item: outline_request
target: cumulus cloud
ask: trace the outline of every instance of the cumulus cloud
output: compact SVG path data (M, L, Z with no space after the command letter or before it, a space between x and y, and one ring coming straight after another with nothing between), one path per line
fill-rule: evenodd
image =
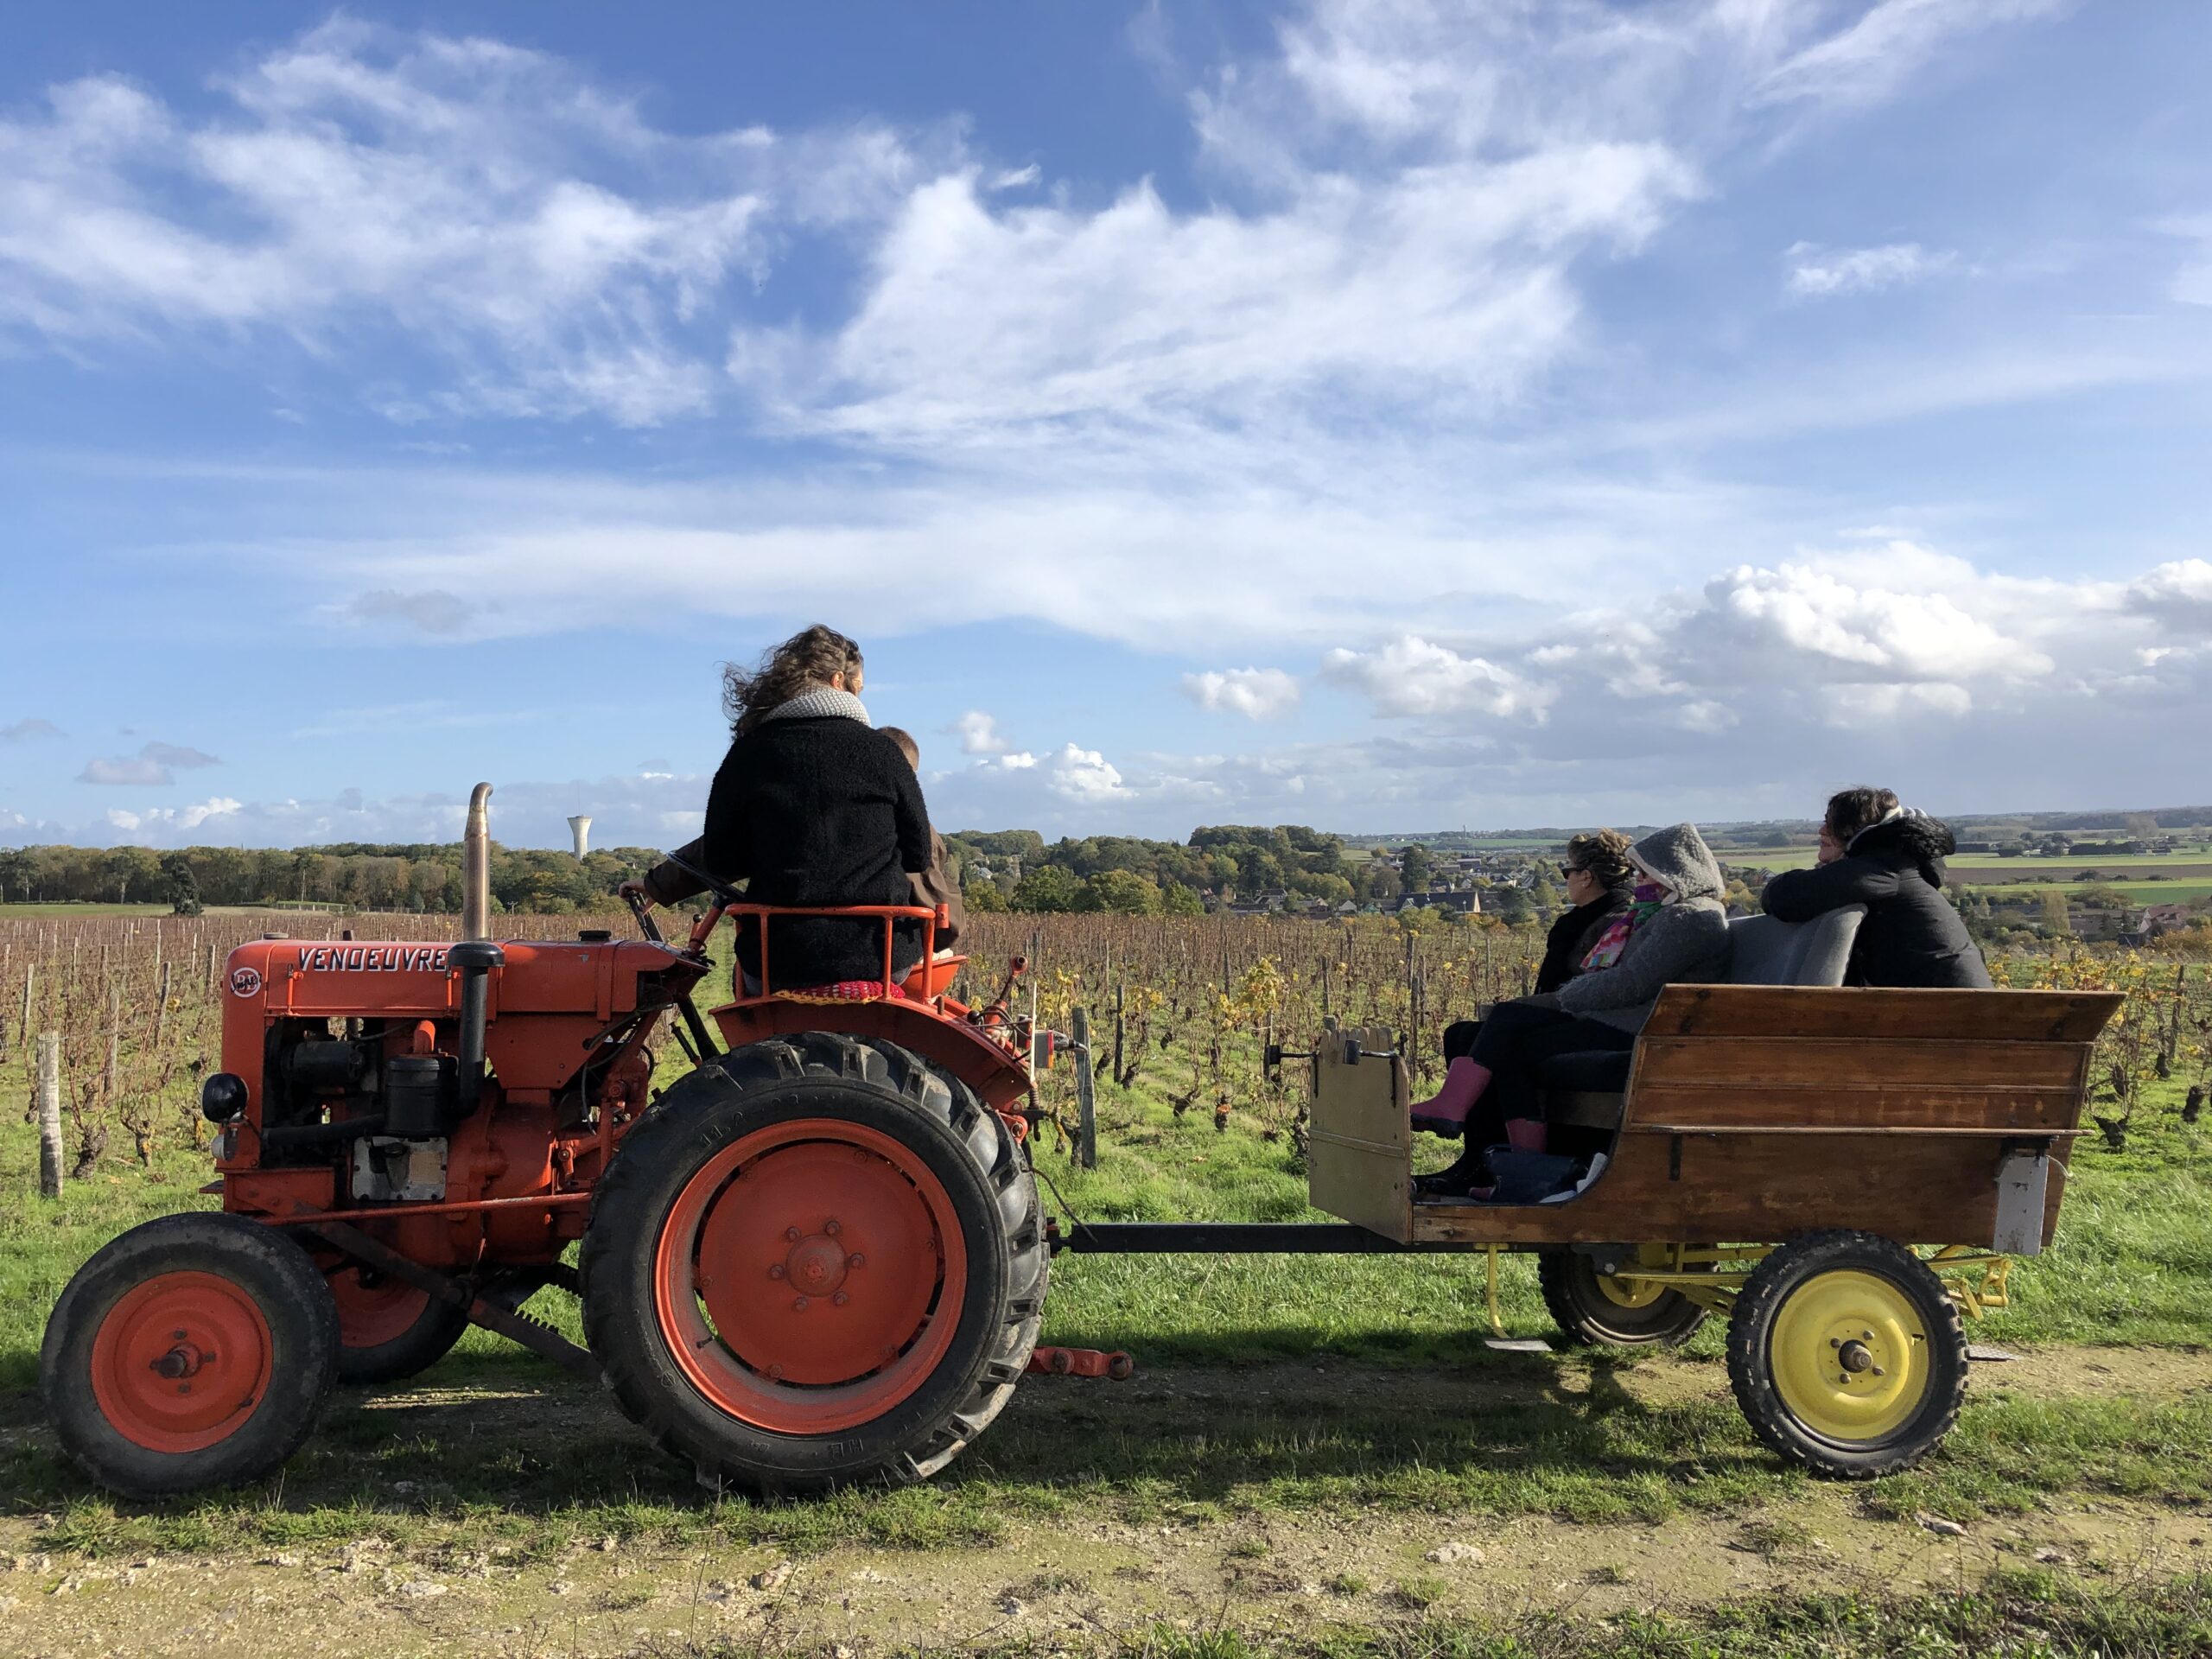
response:
M174 784L174 777L168 768L142 756L96 758L89 760L77 780L82 783L107 785L134 786L163 786Z
M1789 270L1785 289L1794 297L1824 298L1873 291L1910 283L1946 269L1955 261L1949 251L1929 251L1915 242L1849 250L1828 250L1802 241L1789 249Z
M2194 558L2161 564L2128 588L2126 601L2127 609L2146 617L2172 633L2212 637L2212 562Z
M105 822L117 830L136 836L164 837L198 831L213 821L240 813L244 804L235 798L212 796L207 800L179 808L153 808L135 811L111 808L104 814Z
M2032 678L2050 672L2051 658L1970 613L1948 595L1855 586L1831 573L1804 566L1784 564L1774 569L1742 566L1707 583L1700 605L1677 626L1675 647L1678 672L1691 679L1722 673L1739 681L1769 678L1785 685L1794 678L1898 683Z
M1113 802L1124 793L1122 772L1097 750L1084 750L1071 741L1046 764L1046 787L1061 798L1089 807Z
M219 758L192 747L150 741L135 755L99 758L88 761L78 781L87 784L127 786L166 786L175 782L172 768L190 770L220 764Z
M1185 675L1182 684L1184 694L1208 711L1234 713L1256 721L1277 718L1294 709L1301 700L1302 690L1296 677L1280 669L1248 667L1241 670L1211 671Z
M1006 754L1012 746L998 731L995 717L983 711L972 709L963 713L948 729L960 738L962 753L976 756L995 756Z
M1484 715L1499 717L1526 716L1541 719L1548 693L1515 671L1479 656L1467 657L1410 633L1369 652L1337 647L1325 656L1320 672L1332 683L1369 696L1380 713L1400 715Z

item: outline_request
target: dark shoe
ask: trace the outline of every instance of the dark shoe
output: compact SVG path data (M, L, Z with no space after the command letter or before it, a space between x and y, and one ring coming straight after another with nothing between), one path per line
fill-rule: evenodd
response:
M1486 1155L1472 1154L1465 1155L1444 1169L1414 1176L1413 1184L1414 1200L1467 1198L1487 1194L1492 1184Z
M1459 1139L1464 1135L1465 1120L1428 1116L1416 1110L1410 1115L1411 1127L1416 1131L1429 1133L1447 1139Z

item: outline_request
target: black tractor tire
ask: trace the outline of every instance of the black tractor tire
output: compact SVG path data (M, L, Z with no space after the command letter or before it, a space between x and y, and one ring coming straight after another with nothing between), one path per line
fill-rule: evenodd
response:
M1934 1449L1955 1423L1968 1376L1967 1343L1959 1306L1934 1271L1910 1250L1879 1235L1840 1230L1813 1234L1777 1249L1754 1268L1736 1303L1728 1332L1727 1361L1732 1391L1756 1434L1780 1457L1818 1473L1844 1479L1868 1479L1908 1469Z
M1038 1338L1050 1260L1035 1180L1021 1143L971 1091L896 1044L809 1032L746 1046L711 1060L672 1086L629 1133L595 1192L580 1257L588 1343L625 1411L670 1454L693 1464L702 1483L772 1495L818 1490L851 1482L921 1480L940 1470L987 1427L1008 1402ZM694 1227L703 1236L744 1178L757 1176L753 1198L773 1191L772 1152L746 1163L737 1147L773 1142L781 1135L805 1146L839 1147L861 1136L895 1153L894 1168L920 1192L926 1179L954 1219L967 1262L949 1343L906 1393L872 1417L817 1433L750 1421L702 1386L675 1351L681 1340L691 1362L727 1366L768 1417L823 1395L771 1374L767 1347L746 1359L698 1314L715 1273L739 1274L739 1262L691 1255L699 1301L683 1287L668 1293L699 1324L671 1332L656 1301L666 1281L665 1253L679 1257L687 1193L718 1159L739 1160ZM938 1248L938 1309L956 1277L941 1265L950 1243ZM827 1224L795 1211L786 1238ZM760 1264L746 1261L741 1268L748 1285Z
M1538 1253L1538 1279L1544 1302L1569 1345L1674 1346L1687 1341L1704 1323L1707 1312L1676 1290L1665 1289L1649 1300L1618 1294L1626 1288L1599 1271L1590 1255L1570 1249L1548 1249Z
M282 1465L311 1433L339 1370L338 1313L321 1271L300 1243L269 1225L230 1214L200 1211L158 1217L116 1237L92 1257L67 1286L48 1320L41 1353L41 1389L48 1415L68 1456L100 1485L130 1498L150 1499L255 1480Z

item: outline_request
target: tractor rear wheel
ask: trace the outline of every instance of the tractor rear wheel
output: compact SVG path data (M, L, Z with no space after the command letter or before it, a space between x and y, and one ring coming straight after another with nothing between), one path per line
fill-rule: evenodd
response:
M913 1480L935 1473L984 1430L1009 1399L1039 1333L1049 1258L1033 1176L1007 1126L967 1089L893 1044L812 1032L745 1046L709 1063L672 1087L628 1135L595 1195L581 1255L586 1335L624 1409L671 1453L692 1462L704 1482L781 1493L863 1479Z
M310 1433L338 1370L339 1315L322 1275L302 1245L270 1226L226 1213L190 1212L156 1218L111 1241L77 1273L57 1301L46 1327L41 1357L41 1392L65 1450L99 1484L132 1498L152 1498L257 1478L283 1462Z
M1601 1273L1590 1255L1570 1249L1551 1249L1539 1253L1537 1277L1546 1305L1568 1343L1579 1345L1675 1346L1688 1339L1703 1324L1707 1312L1678 1291L1663 1285ZM1645 1246L1630 1252L1631 1259L1649 1254L1651 1266L1664 1266L1666 1248Z
M1959 1307L1934 1271L1911 1251L1887 1238L1863 1232L1834 1231L1811 1235L1774 1250L1751 1274L1732 1313L1726 1350L1731 1382L1740 1406L1758 1436L1781 1457L1820 1473L1851 1479L1869 1478L1909 1468L1933 1450L1956 1421L1966 1386L1968 1355Z

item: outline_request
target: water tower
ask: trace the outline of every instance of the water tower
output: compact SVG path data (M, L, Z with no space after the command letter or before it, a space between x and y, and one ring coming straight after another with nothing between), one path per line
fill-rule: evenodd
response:
M572 833L574 855L580 862L586 857L588 851L588 838L592 819L588 814L569 817L567 823Z

